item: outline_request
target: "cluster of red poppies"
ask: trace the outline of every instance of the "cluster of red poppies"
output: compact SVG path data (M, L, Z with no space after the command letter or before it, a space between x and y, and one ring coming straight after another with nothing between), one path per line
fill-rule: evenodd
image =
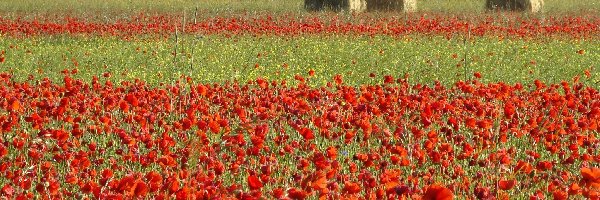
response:
M67 69L63 83L54 83L47 79L16 83L7 72L0 75L0 196L12 198L59 198L126 199L141 197L161 199L218 198L256 199L261 197L299 199L319 197L327 199L358 198L376 199L393 198L450 199L454 198L481 199L552 196L556 199L598 198L600 189L599 151L600 93L596 89L584 86L577 80L548 85L538 81L531 84L480 83L478 79L458 82L449 88L437 83L429 85L410 84L408 77L400 78L385 76L383 84L354 86L345 85L340 74L326 86L315 88L305 85L311 78L298 76L296 83L272 82L261 79L245 83L199 84L184 78L172 85L150 86L141 81L114 83L101 77L88 82L72 79Z
M269 15L225 17L207 17L200 20L189 20L184 21L182 17L170 16L145 16L141 15L129 19L110 22L93 21L78 18L66 17L62 19L39 19L29 20L0 18L0 33L4 35L20 36L68 34L83 34L121 36L129 36L143 34L157 34L163 36L171 36L176 32L194 34L211 34L234 35L242 34L251 35L283 35L287 36L311 34L344 34L367 35L389 35L393 36L411 34L436 35L443 35L449 37L456 35L493 36L512 37L561 36L566 35L573 37L592 37L600 33L600 18L586 17L557 17L546 19L525 19L517 16L503 17L494 16L473 18L463 18L443 16L411 16L399 18L387 17L357 16L353 18L306 16L280 16L274 17Z

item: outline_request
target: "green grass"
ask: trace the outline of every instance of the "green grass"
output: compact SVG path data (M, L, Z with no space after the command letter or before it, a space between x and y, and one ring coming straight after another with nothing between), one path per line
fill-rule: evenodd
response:
M79 72L76 77L88 80L105 72L111 72L113 80L132 80L138 78L154 84L171 82L184 75L189 76L200 82L248 81L260 77L272 80L284 80L293 81L296 74L307 76L307 72L312 69L317 73L311 79L311 85L324 85L336 74L342 74L348 84L366 84L380 82L383 75L389 74L398 77L408 73L414 82L431 83L436 80L449 84L472 77L473 72L481 72L484 76L482 80L488 82L529 83L536 79L548 82L557 82L571 79L587 70L592 71L592 78L587 81L592 84L598 84L600 74L597 69L600 58L600 40L539 39L531 41L515 39L502 41L494 37L477 38L464 44L461 39L447 40L441 36L429 37L412 35L396 38L386 36L370 37L346 36L269 37L236 36L232 38L209 36L202 39L186 36L179 43L176 58L173 54L175 46L174 40L138 39L127 41L116 38L90 37L39 37L24 39L0 38L0 49L6 50L6 61L0 65L0 71L12 71L16 80L25 80L31 73L36 79L47 76L57 81L61 80L60 70L77 68ZM378 74L377 79L369 78L370 73ZM578 50L585 50L584 54L578 54ZM466 57L466 62L460 60Z
M18 16L23 15L18 13L26 13L26 15L36 15L61 14L91 16L104 16L108 17L134 15L141 12L150 13L169 13L180 14L184 12L193 12L197 7L201 12L216 13L249 12L304 12L303 5L304 0L201 0L153 0L149 1L143 0L106 0L102 1L90 0L48 0L44 1L36 0L22 0L18 1L10 0L0 0L0 13L5 17L9 17L14 15ZM479 13L484 11L485 0L420 0L418 6L420 12L436 12L460 14L466 12L475 13ZM592 14L597 15L600 10L600 3L596 0L579 0L575 1L557 0L545 0L544 15L548 14L552 15L571 14L571 15Z

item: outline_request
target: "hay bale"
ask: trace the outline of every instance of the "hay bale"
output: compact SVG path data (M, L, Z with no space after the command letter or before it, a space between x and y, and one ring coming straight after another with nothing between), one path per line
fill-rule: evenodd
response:
M417 10L417 0L404 0L403 3L403 11L408 12L416 12Z
M337 11L339 11L346 7L347 7L347 0L325 0L325 7L332 10Z
M537 13L537 12L541 12L543 8L544 4L544 0L530 0L530 12Z
M305 9L306 9L310 11L318 11L328 9L335 11L349 10L352 11L360 12L365 11L367 7L366 0L305 0Z
M486 0L486 9L491 10L504 10L515 11L536 12L540 12L542 9L544 4L544 0Z
M362 12L366 10L367 10L367 4L366 0L349 0L348 10L358 12Z
M327 0L325 4L327 4L325 6L330 8L331 10L338 11L346 10L350 11L359 12L365 11L367 7L366 0Z
M304 2L304 6L306 10L313 11L319 11L323 9L324 7L325 0L305 0Z
M360 12L368 10L375 11L375 10L392 11L398 11L413 12L417 10L417 5L416 0L305 0L305 9L312 11L318 11L328 9L335 11L349 10L350 11Z
M416 11L416 0L368 0L367 3L368 10L374 10L393 11L399 11L412 12Z

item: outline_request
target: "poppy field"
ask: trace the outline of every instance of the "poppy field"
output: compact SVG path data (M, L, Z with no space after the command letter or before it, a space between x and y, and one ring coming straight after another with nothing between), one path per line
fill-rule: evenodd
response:
M154 4L116 3L113 10L102 4L72 4L74 10L88 8L88 12L63 10L64 6L47 3L44 11L25 0L22 4L1 2L0 14L0 196L4 199L412 199L435 200L460 199L600 199L600 17L595 3L581 3L568 7L551 0L544 14L472 11L463 14L445 13L425 3L421 11L414 13L311 13L302 11L291 1L278 8L273 2L254 3L225 1L212 4L183 1L167 10L168 1ZM134 8L141 12L127 13L125 8Z

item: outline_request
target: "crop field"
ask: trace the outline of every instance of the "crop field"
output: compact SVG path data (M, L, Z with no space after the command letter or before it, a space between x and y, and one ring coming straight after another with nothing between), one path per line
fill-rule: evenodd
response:
M419 0L416 12L387 11L383 12L305 11L304 1L260 0L109 0L103 1L81 0L0 0L0 199L417 199L428 200L473 199L600 199L600 3L595 0L546 0L541 13L485 10L485 0Z

